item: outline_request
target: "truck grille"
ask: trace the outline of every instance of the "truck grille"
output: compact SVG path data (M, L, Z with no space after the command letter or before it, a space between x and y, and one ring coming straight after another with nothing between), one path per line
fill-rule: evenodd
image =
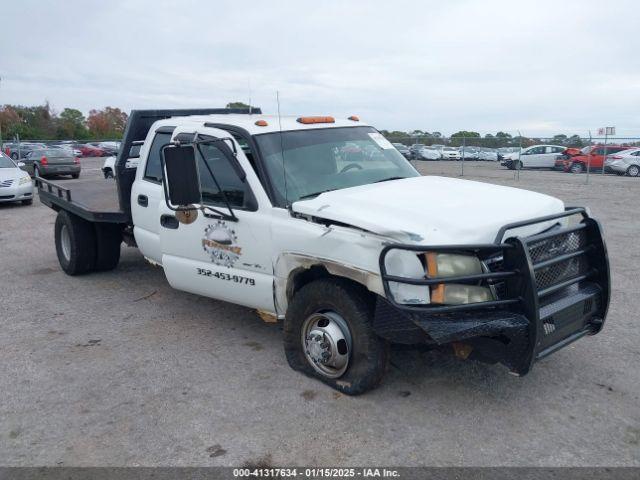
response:
M588 259L588 254L591 248L588 244L587 231L579 226L568 230L557 228L558 232L554 235L553 230L537 236L531 237L532 241L527 241L527 246L533 266L537 290L543 296L563 283L589 274L591 270ZM544 237L538 241L534 239L538 237Z

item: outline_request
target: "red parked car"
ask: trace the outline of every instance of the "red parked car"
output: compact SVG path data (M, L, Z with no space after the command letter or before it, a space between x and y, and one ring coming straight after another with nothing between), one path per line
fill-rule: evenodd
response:
M594 145L585 147L577 152L576 149L567 149L556 161L556 168L561 168L564 172L581 173L586 171L589 165L591 170L602 170L605 154L605 145ZM606 155L614 154L633 147L622 145L606 144Z
M104 150L100 148L90 144L79 144L76 148L81 151L83 157L100 157L105 156Z

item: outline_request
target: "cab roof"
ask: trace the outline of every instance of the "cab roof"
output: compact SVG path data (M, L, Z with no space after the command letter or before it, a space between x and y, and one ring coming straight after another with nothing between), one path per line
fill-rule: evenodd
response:
M325 128L371 126L363 122L346 119L335 118L333 123L326 122L312 123L305 124L298 121L298 118L307 118L315 116L284 116L257 114L214 114L210 115L198 115L174 117L158 121L155 125L169 125L174 126L193 125L220 124L238 127L246 130L249 134L254 135L282 131L305 130ZM256 125L256 122L262 123L266 122L265 126Z

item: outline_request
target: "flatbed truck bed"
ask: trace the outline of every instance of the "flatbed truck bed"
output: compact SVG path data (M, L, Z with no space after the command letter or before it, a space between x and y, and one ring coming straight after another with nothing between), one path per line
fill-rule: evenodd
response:
M120 207L117 185L115 181L102 179L98 177L76 180L64 181L65 185L38 177L36 177L35 182L41 202L55 210L66 210L90 222L127 224L128 216Z

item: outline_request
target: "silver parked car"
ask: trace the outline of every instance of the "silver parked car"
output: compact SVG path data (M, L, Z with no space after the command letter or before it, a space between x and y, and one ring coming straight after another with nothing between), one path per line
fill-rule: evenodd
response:
M640 176L640 148L635 148L626 150L607 156L604 163L605 171L623 175L625 174L634 177Z
M31 204L33 199L33 184L30 176L19 167L25 165L21 162L17 163L7 156L0 152L0 203L9 202L16 202L20 201L24 204Z
M31 151L24 161L25 165L23 169L34 176L46 177L52 175L70 175L74 178L78 178L81 171L81 165L78 157L75 157L70 149L60 148L45 148Z

